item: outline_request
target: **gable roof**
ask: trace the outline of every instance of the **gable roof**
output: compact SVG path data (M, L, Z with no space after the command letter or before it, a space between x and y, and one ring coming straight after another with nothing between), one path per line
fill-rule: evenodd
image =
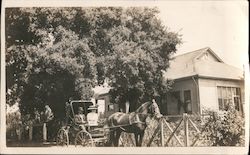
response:
M218 62L224 63L220 57L213 51L212 52L211 48L207 47L205 48L203 48L196 51L200 51L199 55L198 53L197 56L193 59L197 59L206 52L210 53L210 55L214 57Z
M93 88L94 94L94 98L98 98L98 97L103 95L108 94L111 88L112 87L106 86L102 86L104 85L100 86L97 86Z
M203 53L208 52L217 59L218 62L223 62L209 47L205 47L205 48L200 49L190 52L179 55L176 56L171 59L175 60L171 63L177 63L181 62L182 63L186 63L191 61L200 57Z
M175 56L170 62L170 66L164 74L165 77L169 79L178 79L197 75L200 76L215 78L232 79L239 80L243 78L243 72L239 69L235 67L226 64L208 47L197 50L180 55ZM210 56L213 57L213 61L199 59L204 53L209 53Z

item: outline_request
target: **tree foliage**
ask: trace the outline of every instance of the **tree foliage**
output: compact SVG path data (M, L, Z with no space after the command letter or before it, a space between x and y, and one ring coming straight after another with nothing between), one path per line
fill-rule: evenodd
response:
M23 113L32 112L33 108L36 107L41 110L44 104L50 104L53 110L57 109L56 115L61 115L66 100L70 97L77 99L89 99L93 94L91 88L99 84L102 84L106 78L112 88L111 93L113 100L118 103L122 103L129 99L133 104L147 100L151 95L163 95L169 88L169 82L162 77L162 71L168 67L169 55L176 51L176 46L181 43L180 37L177 33L169 31L161 22L157 17L158 10L155 8L149 8L143 7L137 8L131 7L127 8L115 7L100 7L94 8L91 7L87 8L6 8L6 45L7 103L11 105L16 102L20 102L20 106Z

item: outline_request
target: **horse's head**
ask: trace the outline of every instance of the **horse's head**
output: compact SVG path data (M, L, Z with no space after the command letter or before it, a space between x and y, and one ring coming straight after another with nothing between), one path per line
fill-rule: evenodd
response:
M147 102L143 103L135 112L137 113L148 114L154 114L154 110L151 102Z
M147 102L141 105L135 112L144 114L148 114L150 117L159 116L161 115L159 108L156 102L149 102L151 101Z

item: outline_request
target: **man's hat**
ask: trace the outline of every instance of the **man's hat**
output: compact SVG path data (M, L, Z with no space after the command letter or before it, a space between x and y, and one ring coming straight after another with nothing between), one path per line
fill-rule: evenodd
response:
M96 110L97 108L98 107L91 105L93 106L89 106L88 110Z

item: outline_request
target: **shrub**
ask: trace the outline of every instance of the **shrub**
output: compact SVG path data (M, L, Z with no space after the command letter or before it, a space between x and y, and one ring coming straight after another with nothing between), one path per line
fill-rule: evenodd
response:
M17 130L20 127L21 123L21 115L19 111L18 111L11 113L7 113L6 118L6 138L9 139L17 138L16 128Z
M245 131L245 127L244 119L240 113L239 111L235 110L235 109L232 104L231 106L230 104L228 111L225 111L224 114L220 114L216 112L210 111L209 110L209 115L213 117L208 117L206 120L210 122L206 128L201 140L206 141L210 141L210 145L215 146L244 146L245 140L244 142L245 136L244 138Z

